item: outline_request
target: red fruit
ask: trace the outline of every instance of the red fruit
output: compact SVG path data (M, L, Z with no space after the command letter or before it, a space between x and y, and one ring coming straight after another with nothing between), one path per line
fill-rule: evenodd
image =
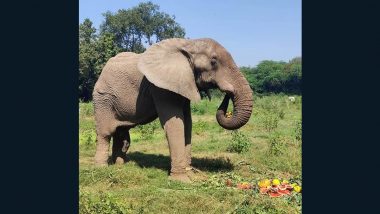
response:
M270 192L269 195L271 197L279 197L283 194L276 192Z
M289 195L290 193L290 191L285 189L286 190L280 190L277 192L283 195Z

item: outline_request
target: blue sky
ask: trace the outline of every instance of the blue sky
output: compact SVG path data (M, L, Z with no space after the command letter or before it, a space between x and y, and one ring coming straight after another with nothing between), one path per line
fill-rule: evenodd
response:
M176 17L175 20L186 30L186 37L193 38L202 38L206 37L213 38L225 47L230 52L238 66L256 66L261 60L278 60L287 61L297 56L301 56L301 0L238 0L234 1L230 0L221 1L213 0L193 0L189 1L159 0L150 0L155 4L160 5L160 10ZM120 9L127 9L137 5L141 2L147 2L140 0L79 0L79 13L80 23L86 18L90 18L97 30L104 19L102 13L107 11L116 12Z

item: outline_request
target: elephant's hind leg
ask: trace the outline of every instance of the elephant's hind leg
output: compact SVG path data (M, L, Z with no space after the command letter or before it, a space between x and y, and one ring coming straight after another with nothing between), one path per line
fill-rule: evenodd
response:
M94 101L95 120L97 139L97 145L95 157L95 165L100 166L104 166L108 165L109 155L109 145L111 137L114 133L116 129L116 121L113 114L111 105L108 103L106 98L95 93L93 103Z
M129 128L125 127L118 127L115 132L113 136L113 140L112 153L111 159L112 163L121 164L125 163L127 160L126 152L127 152L130 145L131 140L130 142Z

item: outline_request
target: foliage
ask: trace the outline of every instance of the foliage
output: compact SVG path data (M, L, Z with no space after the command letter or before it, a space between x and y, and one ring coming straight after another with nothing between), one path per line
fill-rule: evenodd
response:
M295 122L297 123L296 124L294 132L295 138L296 140L301 141L302 141L302 121L300 120Z
M152 122L148 123L144 125L138 125L137 128L139 131L141 135L140 135L142 140L149 140L153 139L155 131L156 130L160 127L159 119L158 121L157 119Z
M145 49L143 44L147 43L152 46L154 38L156 43L164 39L171 38L183 38L185 35L185 31L179 24L175 22L175 17L159 11L159 6L150 2L141 3L137 6L127 10L123 9L114 14L109 11L103 14L105 18L105 20L100 28L102 34L107 32L115 35L115 42L119 48L125 51L129 51L139 53L143 52Z
M191 107L191 112L198 115L204 115L206 111L207 106L206 105L192 104Z
M277 132L276 132L269 134L269 154L274 155L279 155L283 154L285 149L286 149L285 142L284 138Z
M301 57L296 57L291 60L287 63L282 61L265 60L261 62L255 67L242 67L241 70L247 79L251 88L252 88L255 93L280 93L280 92L297 94L301 93L302 68L302 64Z
M232 138L232 142L229 146L227 151L239 153L243 153L248 151L250 146L251 146L249 138L242 132L237 131L239 130L235 130L231 132Z
M198 135L202 133L203 132L205 132L207 128L207 123L205 121L199 120L201 121L194 122L193 125L192 131L196 134Z
M90 194L86 192L80 191L79 198L79 213L84 214L102 213L107 214L122 214L124 213L122 209L121 210L121 205L118 204L113 196L109 194L101 193L100 194L97 198L92 198Z
M262 124L265 130L269 132L271 132L275 129L277 128L279 120L279 116L276 114L270 111L263 111L262 114Z

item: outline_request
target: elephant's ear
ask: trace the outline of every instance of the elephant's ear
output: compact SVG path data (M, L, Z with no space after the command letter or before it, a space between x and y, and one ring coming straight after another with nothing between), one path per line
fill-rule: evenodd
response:
M185 50L185 46L189 45L189 41L185 39L167 39L153 45L144 52L139 59L138 66L139 71L144 74L149 81L158 87L174 92L183 96L192 101L198 101L201 99L200 94L196 86L191 59L191 54Z

